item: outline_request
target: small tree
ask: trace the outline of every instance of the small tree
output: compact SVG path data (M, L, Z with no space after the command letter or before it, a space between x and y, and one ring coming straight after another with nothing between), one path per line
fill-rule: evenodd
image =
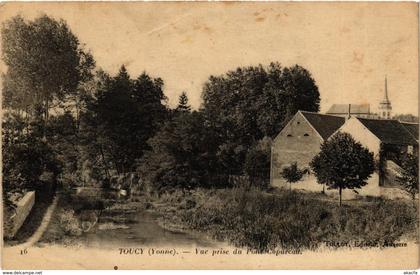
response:
M363 147L360 143L355 141L350 134L339 132L326 141L321 146L321 150L319 154L315 156L310 165L316 176L319 183L326 184L329 189L339 189L339 202L341 207L342 199L342 190L360 188L368 183L366 181L374 171L375 167L373 153L369 152L368 149Z
M409 154L403 159L402 164L402 169L400 170L400 174L401 175L397 176L397 179L401 184L406 191L410 194L414 202L416 194L420 193L419 192L418 166L418 156Z
M189 104L188 103L188 98L185 91L179 96L179 100L177 108L176 106L176 111L183 112L191 112L191 108Z
M300 181L305 173L306 173L306 169L299 169L296 162L294 162L289 166L284 168L281 173L282 177L290 184L290 191L293 183Z

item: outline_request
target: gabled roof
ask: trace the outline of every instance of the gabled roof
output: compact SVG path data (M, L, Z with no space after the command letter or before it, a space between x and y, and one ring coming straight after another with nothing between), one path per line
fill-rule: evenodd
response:
M420 124L416 123L400 122L412 135L416 140L419 140L419 125Z
M370 114L370 105L368 104L350 104L350 114ZM349 104L333 104L330 108L326 113L329 114L348 114L349 106Z
M333 133L343 125L345 121L344 117L329 115L310 112L304 111L299 111L312 126L313 127L315 131L317 131L324 140L328 139Z
M403 124L396 120L369 119L363 118L357 118L363 125L384 143L388 144L407 145L413 145L418 144L416 140L410 132L403 125Z

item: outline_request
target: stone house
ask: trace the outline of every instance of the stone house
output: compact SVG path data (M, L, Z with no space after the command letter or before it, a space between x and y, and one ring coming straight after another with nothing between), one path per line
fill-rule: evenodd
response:
M349 133L358 141L374 153L375 159L379 165L379 169L368 179L368 185L357 191L361 195L400 197L404 197L402 190L398 189L395 178L400 168L402 157L408 153L418 154L418 124L410 123L402 123L396 120L378 119L371 119L353 116L349 118L308 112L298 111L296 114L274 139L271 151L271 185L279 187L286 187L286 183L280 174L283 168L296 161L300 168L308 168L311 160L320 150L320 145L331 136L338 131ZM301 181L293 185L294 188L318 192L325 190L323 186L317 182L313 174L309 174ZM344 198L352 198L357 193L346 189L343 194Z
M283 168L295 162L301 167L309 168L309 164L315 155L319 153L321 144L342 126L345 122L345 117L337 116L302 111L298 111L281 131L273 141L271 152L271 166L270 177L271 185L280 187L284 185L285 183L280 174Z

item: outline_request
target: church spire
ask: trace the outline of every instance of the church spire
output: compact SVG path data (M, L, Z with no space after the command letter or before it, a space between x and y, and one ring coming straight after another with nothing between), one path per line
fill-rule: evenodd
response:
M385 94L384 101L389 102L388 94L387 85L387 77L385 74L385 91L384 89Z
M380 103L379 106L379 117L383 119L390 119L391 117L391 112L392 108L391 103L388 97L387 80L387 76L385 76L384 98Z

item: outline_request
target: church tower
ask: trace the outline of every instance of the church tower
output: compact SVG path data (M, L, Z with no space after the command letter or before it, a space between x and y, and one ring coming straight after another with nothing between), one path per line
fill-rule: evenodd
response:
M391 103L388 97L387 84L387 77L385 77L385 82L384 99L380 102L379 107L379 117L382 119L391 119L391 112L392 108Z

